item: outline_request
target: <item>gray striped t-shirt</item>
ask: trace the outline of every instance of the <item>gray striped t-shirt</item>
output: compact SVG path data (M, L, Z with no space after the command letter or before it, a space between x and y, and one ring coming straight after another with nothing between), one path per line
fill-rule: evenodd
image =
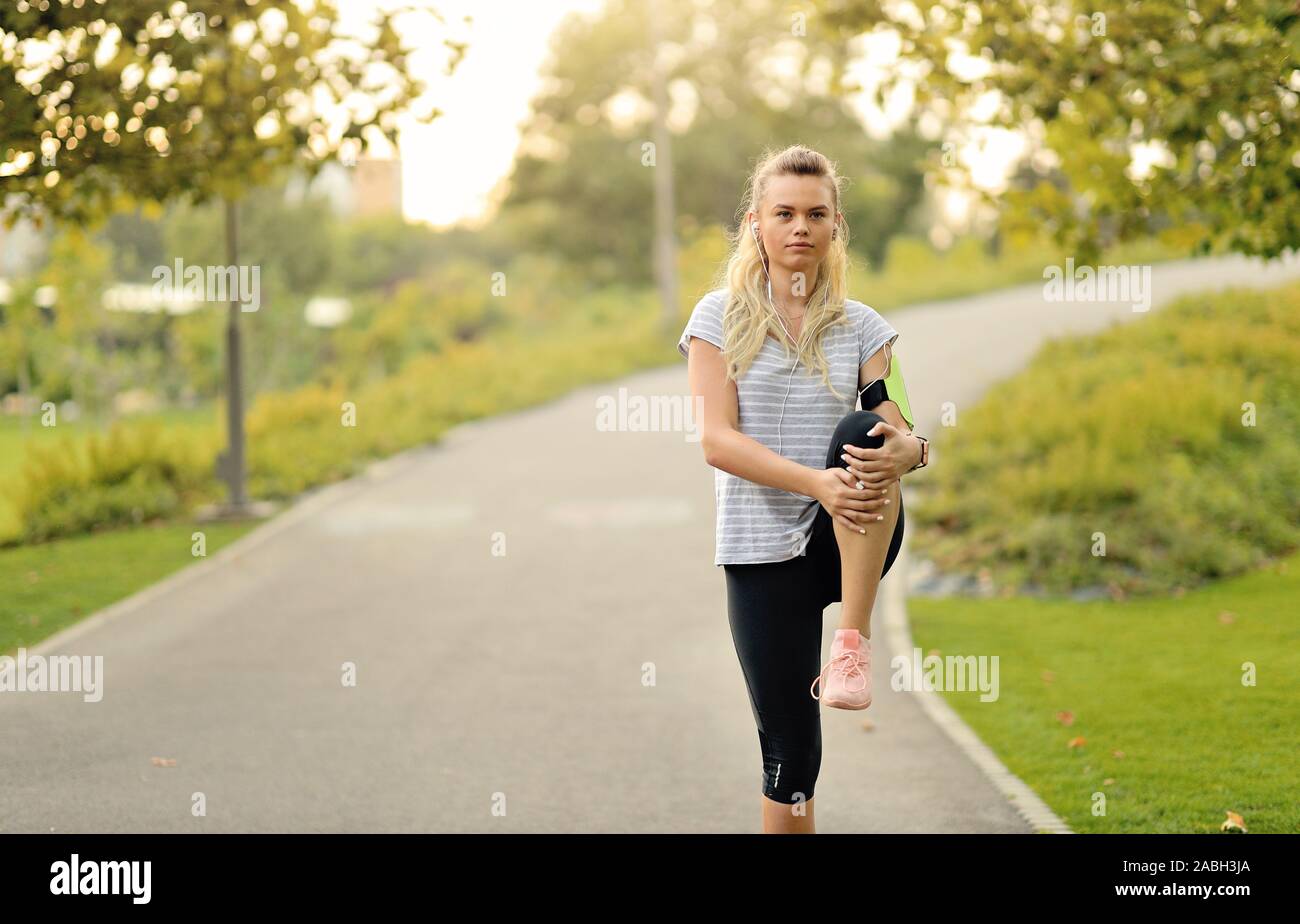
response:
M793 345L784 346L768 336L752 364L737 380L740 431L773 451L809 467L824 469L830 440L840 419L856 408L859 367L887 342L892 345L900 335L872 307L848 298L845 308L849 323L832 326L822 333L822 346L833 385L845 398L835 396L817 375L802 366L791 376L795 361ZM777 562L803 555L819 504L814 498L757 484L715 467L716 532L715 565ZM723 348L722 318L729 292L724 288L706 294L696 305L678 343L679 352L687 358L692 335Z

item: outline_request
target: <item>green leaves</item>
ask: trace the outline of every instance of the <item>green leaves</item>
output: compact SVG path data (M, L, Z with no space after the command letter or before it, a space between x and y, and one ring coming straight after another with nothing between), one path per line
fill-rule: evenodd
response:
M310 16L289 0L266 0L254 6L243 0L205 0L203 4L151 0L105 5L52 0L45 12L23 3L0 6L0 173L9 213L39 216L42 212L81 223L92 223L118 208L125 199L162 201L186 193L198 201L214 196L238 198L292 162L312 170L364 137L396 142L398 114L408 112L426 87L406 69L407 53L387 13L380 13L367 34L358 40L342 31L334 0L317 0Z
M978 0L957 5L964 15L917 17L909 5L846 0L824 13L832 27L858 31L891 30L901 34L906 62L930 67L918 90L918 98L933 105L953 105L972 125L971 106L980 93L995 89L1007 99L1013 123L1026 128L1041 120L1078 209L1025 196L1010 197L1009 221L1051 226L1058 242L1085 257L1114 242L1149 236L1172 222L1182 224L1176 235L1189 251L1230 250L1271 257L1300 244L1300 228L1290 217L1300 179L1300 14L1292 3L1156 0L1135 4L1070 0L1043 6ZM993 57L991 72L972 83L949 67L952 45ZM1174 166L1155 166L1145 175L1128 170L1133 145L1158 145L1171 153ZM881 92L903 81L900 67Z

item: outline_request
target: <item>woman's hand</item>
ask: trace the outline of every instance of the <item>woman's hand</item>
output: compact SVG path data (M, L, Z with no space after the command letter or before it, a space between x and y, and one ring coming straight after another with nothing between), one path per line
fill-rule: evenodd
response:
M817 471L815 497L827 511L834 521L861 533L865 533L868 526L883 519L882 509L889 501L881 491L868 488L862 489L857 487L858 479L846 469L837 466Z
M850 472L869 489L880 491L909 471L920 461L920 447L917 439L882 420L876 423L867 435L873 436L884 434L885 440L881 448L864 448L847 445L841 456L848 464Z

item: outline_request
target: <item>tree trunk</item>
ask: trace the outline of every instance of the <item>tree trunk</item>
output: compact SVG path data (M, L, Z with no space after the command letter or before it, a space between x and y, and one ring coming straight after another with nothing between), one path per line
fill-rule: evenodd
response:
M243 420L242 368L240 322L239 285L231 285L226 334L226 367L228 451L221 461L221 472L228 485L230 507L237 509L245 507L247 503L245 491L245 458ZM225 198L225 224L228 265L238 268L237 227L237 209L235 201Z

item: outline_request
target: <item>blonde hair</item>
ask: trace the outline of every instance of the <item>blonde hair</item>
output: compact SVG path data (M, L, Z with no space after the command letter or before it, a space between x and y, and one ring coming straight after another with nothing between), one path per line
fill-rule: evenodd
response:
M770 305L762 256L744 213L751 211L757 216L772 178L789 174L822 177L829 181L836 232L825 258L821 261L808 298L806 314L795 346L797 359L814 372L819 371L829 391L843 398L830 382L829 367L821 347L822 333L833 325L848 322L845 307L849 259L847 223L838 218L842 182L833 163L822 154L802 145L793 145L777 152L765 151L748 182L748 201L738 210L738 224L727 263L712 286L729 290L723 317L723 352L728 378L734 380L744 373L762 348L769 330L789 349L789 341L780 325L775 308Z

